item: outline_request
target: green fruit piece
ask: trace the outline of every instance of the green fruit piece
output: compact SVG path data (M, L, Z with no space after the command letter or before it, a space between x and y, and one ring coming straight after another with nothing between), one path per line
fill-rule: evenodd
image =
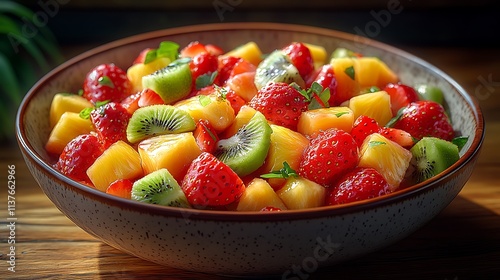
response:
M279 50L275 50L262 61L258 66L256 70L255 78L254 82L258 90L267 84L271 82L282 82L290 84L290 83L294 82L303 88L305 87L305 83L303 79L300 75L298 70L291 62L283 51Z
M149 88L156 92L163 100L168 105L185 97L190 93L192 85L192 77L188 61L178 60L170 64L166 67L158 70L151 74L147 75L142 78L142 82L143 88Z
M196 124L194 119L185 111L170 105L152 105L137 109L130 118L126 131L127 139L130 143L135 143L147 138L158 135L186 132L195 130Z
M413 156L410 164L413 166L413 172L412 177L418 182L424 181L440 173L455 163L459 158L459 151L457 146L451 142L433 137L424 137L414 145L410 150Z
M423 85L419 85L416 89L417 92L422 100L429 100L434 101L442 105L443 105L444 100L443 93L441 89L435 86Z
M230 167L240 176L246 176L259 168L264 162L270 146L270 141L272 130L270 126L262 113L256 112L249 122L237 131L234 135L227 139L218 140L217 149L214 154L219 159Z
M177 182L172 176L167 169L162 168L149 174L134 182L131 193L131 199L149 204L153 204L185 208L191 208L184 193Z
M332 54L331 55L331 59L338 58L353 58L357 57L355 53L352 51L348 49L344 48L336 48Z

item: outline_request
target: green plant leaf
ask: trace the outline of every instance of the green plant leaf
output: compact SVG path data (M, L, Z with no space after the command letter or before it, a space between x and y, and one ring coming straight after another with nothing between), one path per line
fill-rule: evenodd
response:
M4 93L3 96L8 96L10 99L10 101L17 105L21 102L20 89L19 85L18 80L15 75L15 72L7 57L0 53L0 87Z

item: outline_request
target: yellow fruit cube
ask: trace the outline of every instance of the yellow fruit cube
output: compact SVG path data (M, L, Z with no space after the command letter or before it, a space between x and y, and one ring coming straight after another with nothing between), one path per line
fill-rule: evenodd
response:
M319 45L307 43L303 43L309 50L311 54L315 68L317 68L325 64L326 62L327 57L327 53L324 47Z
M262 61L262 53L259 47L255 42L251 41L232 50L223 55L223 57L231 56L235 57L239 57L244 59L253 64L256 66Z
M83 109L93 107L92 103L83 97L79 95L66 93L57 93L53 98L51 105L49 114L50 116L50 127L53 128L59 120L62 115L66 112L71 112L78 113L82 111Z
M240 198L238 204L236 208L237 211L259 211L264 208L270 206L278 208L282 210L288 209L275 192L273 188L264 180L259 178L254 178L247 186L244 192Z
M360 149L360 160L358 166L363 167L370 167L376 169L386 180L391 186L391 190L397 189L403 179L412 157L412 153L398 144L390 140L378 133L375 133L368 136L364 141Z
M167 66L171 63L170 59L165 57L160 57L146 64L142 63L138 63L131 66L127 69L127 77L130 81L132 83L134 92L139 92L143 90L142 77L153 73L154 72Z
M192 116L196 123L197 122L202 119L207 119L217 132L221 132L230 126L233 122L235 118L235 114L230 102L226 99L220 97L216 92L208 95L199 95L177 102L174 106L187 112Z
M143 140L138 145L138 151L141 159L143 171L146 175L162 168L166 168L177 181L181 181L191 163L201 152L192 133L187 131L186 133L170 134L157 136Z
M106 149L102 155L96 159L94 163L88 168L86 172L94 186L101 191L105 192L109 185L113 182L119 179L134 179L143 175L143 172L141 164L141 159L137 151L131 146L123 141L119 140Z
M323 206L325 202L326 193L326 189L322 186L310 180L300 177L292 177L287 179L287 181L281 189L276 192L280 198L284 203L288 209L301 209L317 207Z
M391 107L390 97L387 92L383 91L377 91L379 92L368 93L359 95L354 97L350 99L349 104L350 109L354 112L354 119L355 119L362 115L370 117L374 119L382 126L388 123L391 118L393 117Z
M329 128L335 128L343 130L347 132L351 131L354 121L354 116L353 112L350 108L346 107L330 107L328 108L322 108L306 111L302 113L300 117L298 122L297 131L307 136L311 136Z
M87 134L94 130L92 123L90 119L84 119L79 116L79 113L71 112L64 112L61 116L56 124L53 128L46 143L45 148L49 153L60 154L63 150L66 145L73 139L78 136L83 134Z

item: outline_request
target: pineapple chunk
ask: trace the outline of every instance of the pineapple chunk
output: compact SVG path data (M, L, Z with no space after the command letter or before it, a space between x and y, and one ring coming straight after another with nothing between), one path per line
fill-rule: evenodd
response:
M298 170L302 154L309 143L309 141L306 137L299 133L282 126L270 124L272 130L270 146L264 165L257 171L261 174L264 174L279 170L283 168L283 162L287 162L293 170ZM277 189L285 183L285 179L269 179L269 184L275 189Z
M138 150L142 163L142 167L146 175L162 168L166 168L178 182L182 179L191 163L201 152L192 133L190 131L185 133L162 135L154 137L141 141L138 145Z
M354 117L353 113L351 109L347 107L331 107L327 108L321 108L307 111L302 113L300 117L298 122L297 131L307 136L311 136L323 130L330 128L335 128L343 130L349 133L351 131L354 121Z
M160 57L146 64L142 63L138 63L131 66L127 69L127 77L132 84L134 92L139 92L143 90L142 81L142 77L151 74L156 71L167 66L171 63L170 59L166 57Z
M252 41L251 41L232 50L223 55L223 57L233 56L234 57L239 57L244 59L256 66L262 61L262 53L260 49L256 43Z
M259 211L264 208L270 206L278 208L282 210L288 209L278 196L273 189L265 180L258 178L254 178L247 186L244 192L240 198L238 204L236 208L237 211Z
M326 189L322 186L310 180L300 177L292 177L287 179L287 181L281 189L276 192L288 209L301 209L317 207L323 206L325 202L326 194Z
M230 137L234 135L238 130L247 124L257 111L253 108L249 106L245 105L243 105L240 109L233 122L228 128L221 133L220 137L221 139L225 139Z
M71 112L64 112L61 116L56 124L52 130L46 143L45 148L49 153L60 154L63 150L66 145L73 139L78 136L83 134L87 134L94 130L92 123L90 119L84 119L79 116L79 113Z
M324 47L322 46L308 43L304 43L304 44L309 50L311 54L315 68L318 68L326 63L327 55L327 53Z
M187 112L191 115L196 122L202 119L208 120L217 132L221 132L230 126L233 122L235 118L235 113L229 101L221 97L216 92L208 95L199 95L177 102L174 106Z
M335 73L335 77L337 81L337 87L335 95L336 102L341 103L348 100L352 97L356 95L360 92L360 87L359 83L356 79L356 74L354 70L354 79L347 74L348 73L347 69L355 69L355 67L357 60L354 58L335 58L337 59L332 59L331 64L333 68L333 72Z
M78 113L82 111L83 109L93 107L92 103L83 97L79 95L66 93L57 93L54 97L51 103L50 112L50 128L53 128L59 120L62 115L66 112L71 112Z
M94 186L101 191L105 192L111 183L120 179L134 179L143 175L143 172L141 164L141 159L137 151L133 147L121 140L119 140L113 144L99 157L96 160L87 170L87 174Z
M354 119L358 118L359 116L364 115L372 118L376 120L379 124L383 126L389 122L392 117L392 113L391 106L390 97L387 92L383 91L377 91L379 92L368 93L356 96L350 99L349 106L354 114Z
M364 141L360 149L360 160L358 166L363 167L370 167L376 169L386 180L390 184L392 192L396 189L404 178L406 172L409 166L412 157L412 153L398 144L386 138L382 135L378 133L375 133L368 136Z

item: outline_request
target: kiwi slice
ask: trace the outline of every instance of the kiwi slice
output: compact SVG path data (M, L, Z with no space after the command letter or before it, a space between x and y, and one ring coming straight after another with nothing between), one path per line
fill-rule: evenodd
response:
M190 93L192 85L192 76L188 61L183 59L175 61L164 68L160 69L153 73L145 76L142 79L142 84L143 88L149 88L156 92L163 100L168 105L185 97Z
M264 59L258 66L256 70L255 78L254 82L258 90L267 84L271 82L284 82L289 84L293 82L297 83L299 86L304 87L305 83L303 79L300 75L298 70L291 62L287 56L283 51L279 50L275 50Z
M177 182L173 177L168 170L163 168L155 171L134 182L131 193L131 199L151 204L187 208L191 208L191 207L184 193Z
M412 178L419 182L424 181L438 174L446 169L459 160L459 151L457 146L451 142L441 139L433 137L424 137L416 143L410 150L413 156L412 157L411 164L413 168Z
M170 105L152 105L137 109L130 118L126 131L127 139L130 143L135 143L152 136L193 131L196 126L194 119L185 111Z
M227 139L223 139L218 141L216 150L214 154L217 158L229 166L236 173L240 176L244 176L249 174L258 169L264 162L270 146L270 141L272 130L265 117L262 113L256 112L249 122L237 131L234 135Z

